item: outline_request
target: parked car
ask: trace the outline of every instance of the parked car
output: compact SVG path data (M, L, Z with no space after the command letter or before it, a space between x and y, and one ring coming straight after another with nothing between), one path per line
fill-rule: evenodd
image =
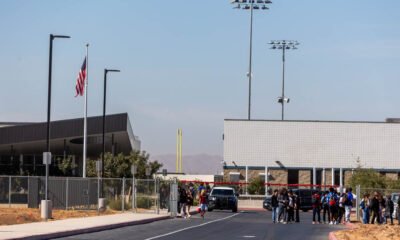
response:
M263 208L267 210L271 211L272 209L271 203L272 195L267 195L264 200L263 203Z
M208 198L208 211L213 211L214 209L225 210L232 210L232 212L237 212L238 208L238 194L236 194L234 189L230 187L214 187L211 191Z
M310 189L292 189L295 195L296 194L299 198L300 196L300 210L304 211L305 212L309 210L312 210L312 195L314 190Z

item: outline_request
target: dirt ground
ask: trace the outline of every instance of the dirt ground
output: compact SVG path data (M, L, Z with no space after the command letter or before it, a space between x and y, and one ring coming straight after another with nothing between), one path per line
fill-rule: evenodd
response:
M0 208L0 225L5 225L20 224L34 222L38 222L42 221L40 214L40 209L20 208ZM57 220L70 218L83 217L97 216L98 212L95 210L53 210L52 215L53 218L50 220ZM118 213L117 211L109 210L104 211L101 215L111 214Z
M338 240L400 240L400 225L385 225L387 224L379 225L365 224L356 223L354 229L340 230L342 231L335 232L335 235Z

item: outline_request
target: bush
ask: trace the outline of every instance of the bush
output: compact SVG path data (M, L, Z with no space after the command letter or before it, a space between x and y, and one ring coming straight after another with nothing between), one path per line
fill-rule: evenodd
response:
M256 177L258 178L253 179L248 186L248 190L249 194L254 195L252 194L263 195L265 194L265 189L264 182L260 177Z
M108 206L111 209L118 211L122 211L122 200L120 199L114 200L116 199L113 199L109 201ZM124 210L131 209L131 203L129 203L125 202L124 206Z
M137 208L150 209L153 205L153 199L149 197L145 196L138 196L136 200L136 206Z

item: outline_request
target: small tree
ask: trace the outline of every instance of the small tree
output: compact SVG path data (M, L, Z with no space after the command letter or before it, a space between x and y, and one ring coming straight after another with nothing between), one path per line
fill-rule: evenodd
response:
M249 194L263 195L265 194L265 190L264 181L259 177L252 179L249 185L248 186L248 190Z
M109 178L121 178L123 177L132 178L131 169L133 163L137 168L137 173L134 177L141 179L146 178L145 171L146 167L150 165L151 173L152 174L156 173L163 165L157 161L149 162L150 155L144 151L132 151L129 155L125 155L121 153L115 156L110 153L106 153L104 157L104 177ZM96 169L96 160L89 160L87 166L87 176L92 177L97 176Z
M71 176L73 171L77 166L77 164L73 162L73 158L72 156L68 156L65 158L57 158L57 166L58 170L61 174L59 175L66 176Z
M379 173L372 169L368 169L358 168L354 171L354 173L350 180L350 186L355 189L358 184L364 188L369 188L382 189L386 188L387 184L387 180L385 176L381 176Z

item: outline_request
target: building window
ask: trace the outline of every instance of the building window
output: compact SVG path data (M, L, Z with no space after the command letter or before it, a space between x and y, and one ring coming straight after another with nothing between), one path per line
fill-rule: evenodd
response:
M288 184L298 184L299 182L299 170L289 169L288 172Z

